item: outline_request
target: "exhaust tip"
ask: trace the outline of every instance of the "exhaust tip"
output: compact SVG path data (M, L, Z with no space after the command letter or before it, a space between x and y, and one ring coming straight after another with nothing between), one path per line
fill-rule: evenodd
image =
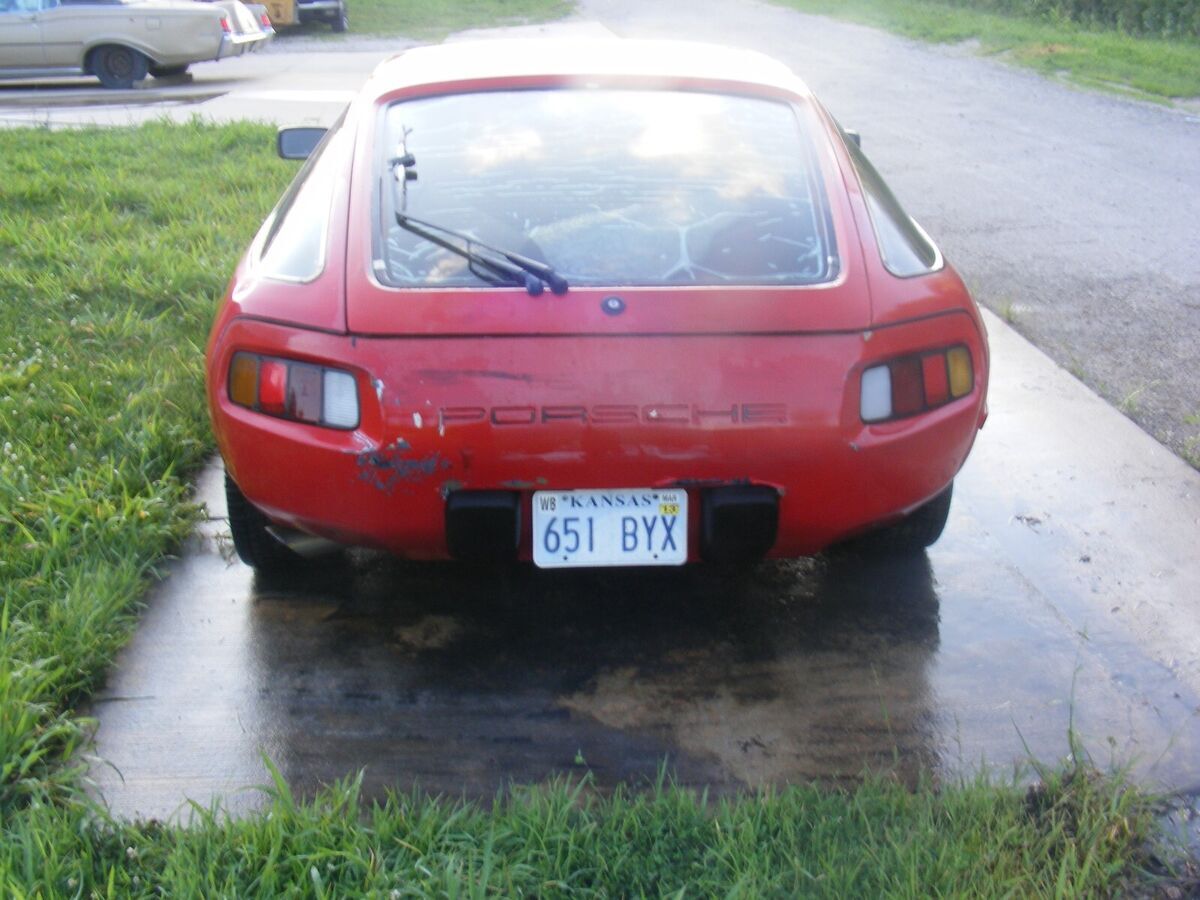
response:
M707 561L717 563L732 563L753 562L765 556L775 543L778 528L779 508L779 494L774 488L754 485L737 485L709 489L704 492L702 503L701 555Z

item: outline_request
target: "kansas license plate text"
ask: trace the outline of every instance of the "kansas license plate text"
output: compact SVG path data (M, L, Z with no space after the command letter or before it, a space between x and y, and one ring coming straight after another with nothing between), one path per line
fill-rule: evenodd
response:
M687 559L687 493L676 489L607 489L568 491L539 491L533 495L533 555L535 564L542 568L619 566L682 565Z

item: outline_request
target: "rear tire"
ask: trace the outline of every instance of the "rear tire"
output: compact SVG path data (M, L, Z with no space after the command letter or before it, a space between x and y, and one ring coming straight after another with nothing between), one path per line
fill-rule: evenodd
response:
M234 546L238 555L244 563L263 573L276 573L292 569L302 563L302 558L280 542L267 531L269 520L247 500L233 480L226 473L225 482L229 524Z
M132 48L118 45L105 45L92 51L90 68L106 89L128 89L146 77L149 65L147 57Z
M348 11L345 3L343 3L340 8L336 16L331 22L331 28L334 33L345 33L348 29Z
M947 522L953 491L953 482L938 495L900 521L864 535L849 542L849 546L866 553L878 555L905 555L921 553L939 539Z

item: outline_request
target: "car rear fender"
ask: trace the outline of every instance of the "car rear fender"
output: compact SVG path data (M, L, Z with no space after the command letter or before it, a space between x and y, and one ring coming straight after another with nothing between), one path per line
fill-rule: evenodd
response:
M986 330L977 305L958 273L939 253L937 266L929 273L908 277L899 277L888 270L884 262L878 238L856 170L840 133L841 129L827 109L818 105L842 178L856 227L861 258L866 276L866 290L871 306L870 321L874 329L923 319L950 311L961 311L969 317L980 339L980 350L986 370L989 363Z
M346 281L345 259L348 207L352 176L349 160L357 128L356 106L352 104L323 149L308 178L327 178L330 195L323 247L324 265L312 278L288 279L273 276L264 266L263 254L283 201L267 218L239 263L211 333L215 337L230 320L243 315L281 322L329 333L346 333L345 303Z

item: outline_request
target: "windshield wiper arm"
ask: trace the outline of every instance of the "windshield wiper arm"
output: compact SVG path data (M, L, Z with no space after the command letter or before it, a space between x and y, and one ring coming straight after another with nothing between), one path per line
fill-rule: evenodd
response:
M523 283L529 293L534 296L542 293L545 285L556 295L564 295L569 287L568 282L549 265L519 254L493 247L466 234L434 223L412 217L398 210L394 215L399 226L466 259L474 265L480 265L501 276L517 283ZM441 235L448 235L464 242L463 247ZM479 254L473 247L481 248L491 255Z
M542 293L544 285L541 279L506 260L479 253L472 249L475 240L462 235L454 234L466 243L463 247L443 237L401 213L395 213L398 225L414 234L467 260L473 272L486 280L502 283L516 284L524 286L530 295L535 296ZM478 271L477 266L489 270L487 273Z

